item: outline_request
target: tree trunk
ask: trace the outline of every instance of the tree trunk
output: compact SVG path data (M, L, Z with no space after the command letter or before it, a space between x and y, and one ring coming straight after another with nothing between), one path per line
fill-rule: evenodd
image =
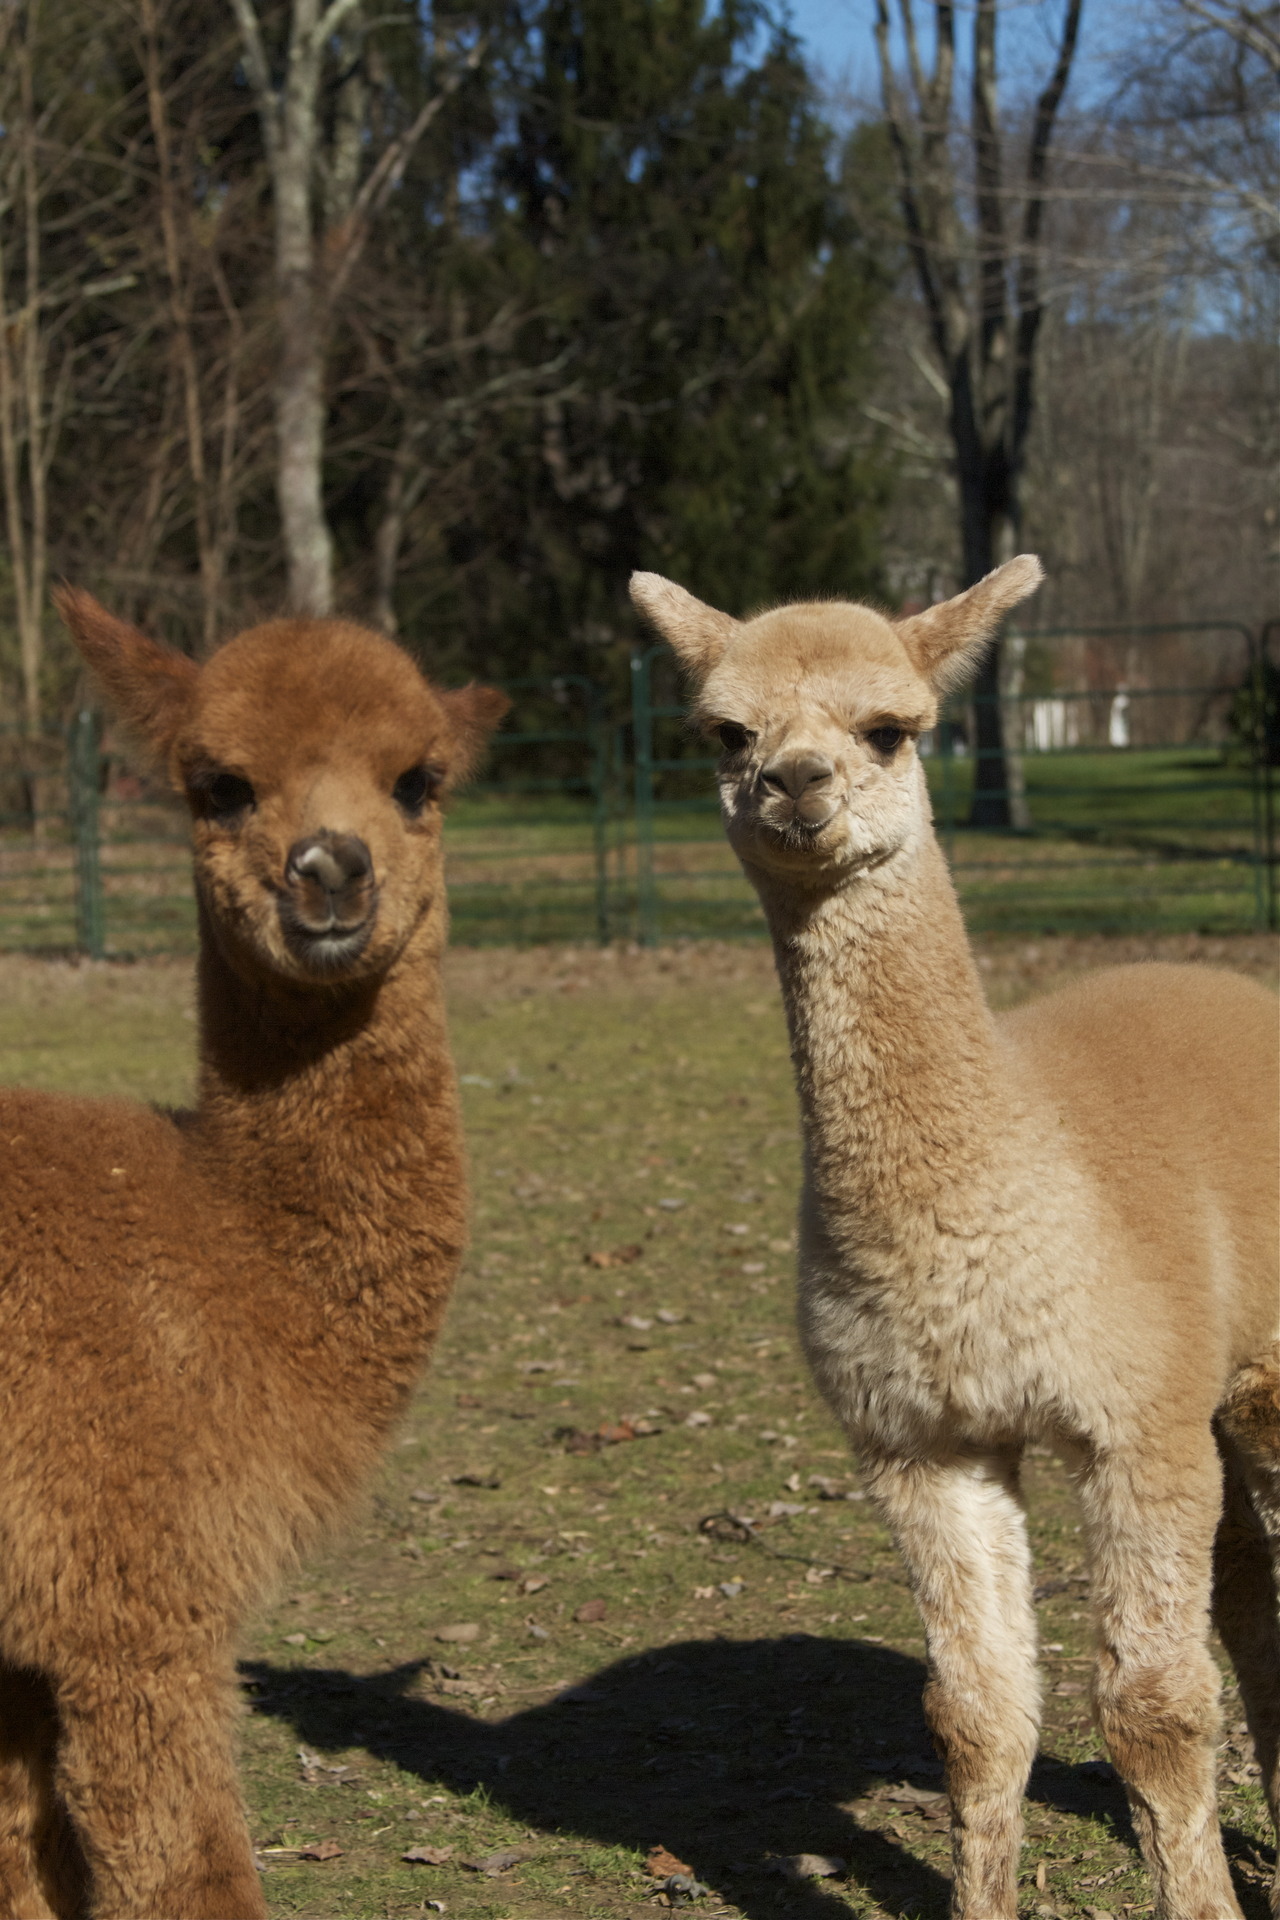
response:
M975 0L970 132L975 218L966 227L952 125L955 60L954 0L935 0L933 68L927 73L917 33L913 0L898 0L909 78L900 85L891 60L889 0L877 0L875 34L886 116L897 162L905 234L919 283L933 352L950 394L949 422L958 490L964 587L973 584L1018 549L1020 481L1032 408L1036 342L1043 311L1038 262L1048 158L1055 119L1074 57L1082 0L1068 0L1054 72L1039 96L1026 165L1021 236L1009 245L1009 203L997 106L996 0ZM1012 693L998 638L986 656L974 687L974 779L970 825L1030 827L1020 757L1009 745L1002 706Z

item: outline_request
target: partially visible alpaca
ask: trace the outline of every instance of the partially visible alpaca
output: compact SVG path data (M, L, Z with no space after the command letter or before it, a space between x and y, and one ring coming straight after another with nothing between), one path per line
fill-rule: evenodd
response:
M0 1914L8 1920L255 1920L266 1913L231 1758L237 1625L273 1576L344 1509L378 1458L431 1349L467 1231L465 1176L439 974L446 925L439 800L469 770L508 703L489 689L439 693L391 642L343 621L278 620L239 635L200 668L111 617L86 594L67 591L59 602L79 647L127 724L149 744L191 806L199 925L199 1104L187 1114L8 1090L0 1094L4 1239L0 1284Z
M953 600L895 624L863 605L806 603L737 622L654 575L635 575L632 595L674 647L694 682L697 718L724 748L719 777L726 831L766 909L790 1025L806 1143L799 1268L801 1333L818 1382L849 1434L907 1563L929 1642L926 1711L945 1762L953 1815L954 1911L970 1920L1010 1920L1016 1914L1020 1800L1036 1745L1039 1704L1030 1562L1017 1476L1025 1443L1048 1439L1072 1461L1088 1532L1098 1644L1094 1697L1098 1720L1127 1788L1162 1920L1220 1920L1239 1913L1217 1829L1214 1769L1219 1684L1206 1639L1217 1531L1217 1616L1236 1668L1275 1816L1280 1715L1280 1482L1274 1374L1265 1357L1280 1318L1276 1214L1277 1006L1266 992L1228 973L1144 965L1102 973L998 1022L987 1011L931 816L915 738L936 721L938 693L970 671L998 617L1036 588L1040 564L1024 555Z

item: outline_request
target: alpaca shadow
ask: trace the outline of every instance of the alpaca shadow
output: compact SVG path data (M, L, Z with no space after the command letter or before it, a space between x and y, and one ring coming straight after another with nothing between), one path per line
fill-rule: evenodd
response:
M354 1746L462 1794L480 1787L516 1821L641 1851L661 1842L753 1920L775 1920L780 1884L769 1855L833 1854L849 1862L850 1876L890 1912L945 1920L950 1881L915 1853L928 1829L916 1805L889 1802L900 1835L863 1829L846 1805L885 1781L940 1789L941 1775L918 1704L925 1675L920 1662L888 1648L794 1635L775 1641L683 1641L614 1663L547 1703L489 1722L439 1703L425 1659L370 1676L244 1663L252 1710L288 1722L302 1743L330 1749ZM1097 1819L1137 1852L1124 1794L1111 1769L1098 1763L1073 1766L1042 1757L1033 1772L1027 1794L1048 1808ZM792 1886L787 1911L806 1920L839 1920L848 1907L817 1881ZM1243 1882L1237 1890L1249 1920L1266 1920L1265 1900ZM1245 1856L1248 1842L1228 1834L1232 1855Z
M848 1861L852 1877L892 1911L945 1920L950 1883L892 1835L866 1832L842 1806L887 1778L940 1789L941 1778L918 1704L924 1676L919 1662L889 1649L796 1635L781 1640L682 1642L619 1661L544 1704L493 1722L475 1719L427 1696L426 1660L370 1676L244 1663L241 1676L257 1688L250 1708L288 1722L303 1744L334 1748L354 1745L462 1794L480 1787L516 1821L642 1852L659 1843L692 1865L699 1878L758 1920L777 1916L780 1882L769 1855L831 1854ZM816 1881L791 1884L787 1911L806 1920L847 1920L847 1904ZM925 1831L917 1812L904 1810L900 1825Z

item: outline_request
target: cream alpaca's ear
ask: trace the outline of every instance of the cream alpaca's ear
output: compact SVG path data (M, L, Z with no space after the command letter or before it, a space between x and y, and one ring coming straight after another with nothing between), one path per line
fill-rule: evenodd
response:
M961 594L897 623L896 631L916 665L940 692L956 687L975 668L990 635L1004 614L1035 591L1045 575L1038 557L1026 553L1008 561Z
M52 597L82 657L101 683L124 725L162 761L167 761L191 707L200 669L195 661L154 640L107 612L88 591L62 586Z
M740 624L733 618L706 605L674 583L654 573L634 572L630 580L630 592L633 602L668 641L684 666L697 676L704 676L716 665Z

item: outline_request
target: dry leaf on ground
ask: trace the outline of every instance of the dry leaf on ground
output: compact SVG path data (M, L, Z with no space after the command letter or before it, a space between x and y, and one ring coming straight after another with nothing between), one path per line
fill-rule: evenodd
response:
M633 1243L611 1250L596 1250L587 1252L584 1256L584 1262L596 1269L608 1269L632 1264L641 1258L644 1250L640 1243Z
M304 1860L325 1861L341 1857L344 1850L335 1839L329 1838L301 1847L298 1851L298 1857Z
M461 1644L469 1644L479 1639L481 1629L477 1622L445 1624L436 1630L435 1637L438 1642Z
M690 1876L694 1873L692 1867L680 1860L659 1843L650 1849L645 1861L645 1872L655 1878L664 1879L674 1874Z
M477 1859L463 1858L457 1863L462 1867L489 1877L494 1877L533 1857L533 1849L526 1847L508 1847Z
M843 1876L848 1870L847 1862L840 1857L806 1853L778 1857L774 1863L775 1870L792 1880L799 1881L822 1878L833 1878Z
M574 1620L581 1623L590 1623L602 1621L607 1615L607 1604L603 1598L594 1598L583 1603L574 1611Z
M400 1857L405 1863L422 1864L433 1866L443 1865L452 1859L454 1848L447 1845L442 1847L430 1846L416 1846L403 1853Z

